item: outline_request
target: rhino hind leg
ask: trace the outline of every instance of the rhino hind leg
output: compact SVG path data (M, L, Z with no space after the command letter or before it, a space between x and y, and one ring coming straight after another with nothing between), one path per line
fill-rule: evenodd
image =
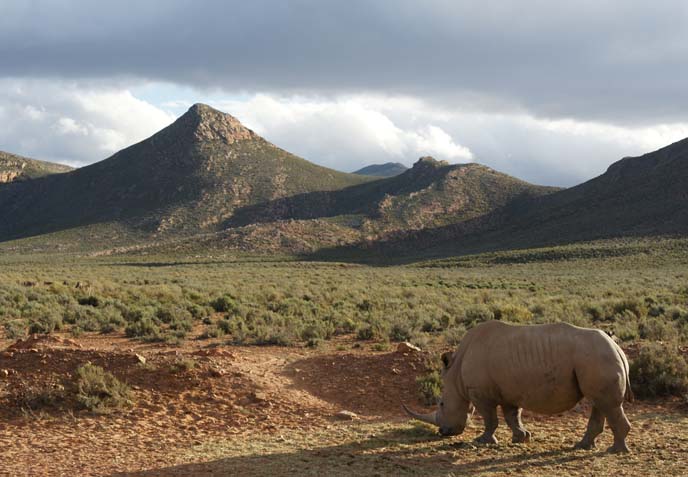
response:
M505 420L512 431L512 443L525 443L530 441L531 433L524 428L521 418L521 409L516 406L508 405L502 405L502 408Z
M629 432L630 432L631 426L623 410L622 406L617 406L606 412L606 417L610 427L611 427L614 437L613 445L607 449L608 452L615 453L628 453L629 450L626 444L625 439Z
M581 441L574 446L575 449L581 449L590 450L595 448L595 440L597 436L603 432L605 420L605 417L598 407L593 406L591 414L588 423L587 429Z
M498 442L494 434L498 426L498 421L497 406L492 403L479 402L474 402L476 409L483 418L485 429L482 435L475 439L475 443L488 444L497 444Z

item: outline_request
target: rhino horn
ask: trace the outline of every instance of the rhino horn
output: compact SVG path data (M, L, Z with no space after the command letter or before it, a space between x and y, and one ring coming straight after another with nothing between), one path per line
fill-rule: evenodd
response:
M413 418L430 424L437 425L436 412L432 412L427 414L423 414L417 413L408 408L403 402L402 405L407 414Z

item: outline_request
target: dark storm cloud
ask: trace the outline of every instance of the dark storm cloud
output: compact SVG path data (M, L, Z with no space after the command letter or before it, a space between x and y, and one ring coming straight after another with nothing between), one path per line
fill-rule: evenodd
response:
M143 78L227 90L322 93L373 92L411 95L444 104L493 111L527 111L535 115L554 118L565 117L630 124L682 121L688 108L688 27L688 4L682 1L485 2L376 0L324 1L205 1L112 1L108 2L68 1L1 2L0 7L0 76L79 78Z

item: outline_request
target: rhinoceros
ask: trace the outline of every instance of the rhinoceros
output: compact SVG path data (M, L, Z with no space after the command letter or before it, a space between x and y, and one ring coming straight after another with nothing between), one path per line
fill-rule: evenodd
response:
M442 355L443 367L442 376L443 388L437 411L427 414L419 414L402 405L412 417L438 426L440 434L447 436L461 434L475 408L483 418L485 426L484 433L475 440L480 443L498 443L494 435L498 425L497 407L501 405L506 422L513 432L512 443L528 442L532 434L524 428L521 418L522 409L544 414L557 414L573 408L584 396L593 404L586 432L574 448L589 449L595 448L595 439L603 430L606 419L615 437L609 452L629 452L625 440L631 426L623 410L624 400L633 401L627 359L620 347L604 332L563 323L536 325L513 325L497 321L489 321L476 326L468 331L454 353L449 352Z

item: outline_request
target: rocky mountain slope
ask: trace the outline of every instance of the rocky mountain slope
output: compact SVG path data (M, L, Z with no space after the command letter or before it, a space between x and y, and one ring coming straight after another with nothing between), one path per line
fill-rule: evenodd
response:
M68 172L74 169L65 165L35 160L1 151L0 152L0 184L37 178L52 174Z
M0 239L33 235L92 224L124 224L129 228L158 236L177 233L190 234L206 230L215 230L231 217L237 208L307 192L339 189L373 180L362 176L344 173L318 166L278 148L242 125L238 119L198 103L171 125L145 140L121 151L105 160L63 175L45 177L28 183L11 185L0 190L0 205L4 213L0 217Z
M478 228L473 220L418 230L399 236L388 237L375 242L372 246L387 253L404 253L418 249L435 250L437 255L453 255L487 250L525 248L610 238L669 235L684 236L688 233L688 138L640 157L629 157L612 164L604 174L577 186L544 195L534 196L480 217Z
M404 173L408 168L404 164L392 162L381 164L375 164L364 167L354 172L356 174L380 177L391 177Z
M396 254L414 253L423 249L436 249L447 255L488 249L525 247L630 235L688 234L688 139L637 158L626 158L610 166L605 174L578 186L564 190L530 184L475 163L452 165L424 156L403 173L385 179L343 173L315 165L269 143L229 115L199 104L154 136L121 151L104 161L64 174L55 174L0 186L0 241L37 236L29 241L32 247L58 243L62 247L79 240L107 250L116 247L127 250L161 246L229 250L310 253L325 249L344 251L377 249Z

